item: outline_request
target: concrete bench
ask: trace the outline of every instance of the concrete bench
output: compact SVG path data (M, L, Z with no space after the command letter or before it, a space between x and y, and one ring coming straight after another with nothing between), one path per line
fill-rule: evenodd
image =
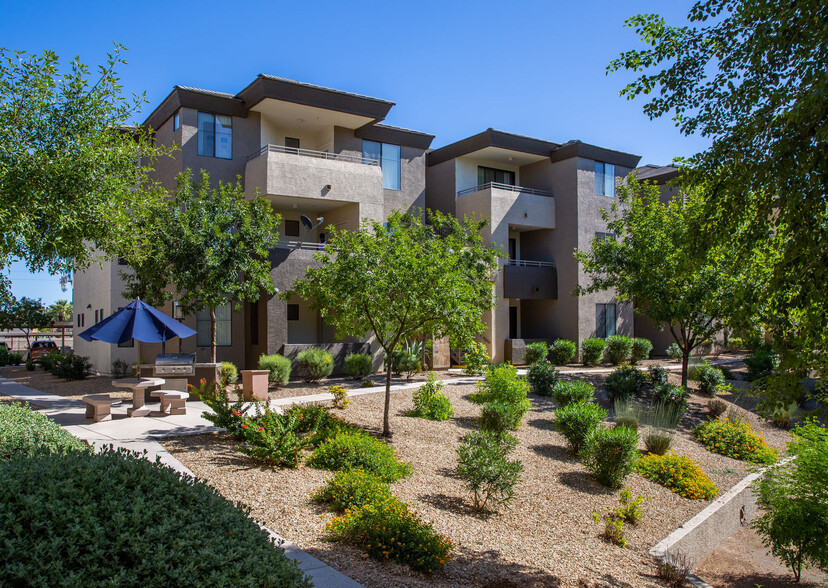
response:
M111 419L111 405L121 403L120 399L111 397L105 394L101 395L89 395L82 398L82 400L86 405L86 418L91 418L95 422L99 422Z
M160 398L161 406L161 412L173 415L182 415L186 414L186 401L189 397L189 393L175 390L165 390L155 390L150 393L151 396Z

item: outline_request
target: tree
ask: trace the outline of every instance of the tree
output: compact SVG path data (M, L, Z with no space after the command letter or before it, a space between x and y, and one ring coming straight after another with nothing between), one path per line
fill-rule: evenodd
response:
M828 429L811 419L793 430L792 439L788 444L788 454L795 458L788 464L783 463L769 468L764 477L754 489L759 504L765 513L750 524L762 535L763 544L792 570L797 584L800 580L802 568L812 566L828 569Z
M146 100L143 96L124 97L116 70L126 63L121 55L125 48L117 43L105 66L99 67L97 76L90 76L89 68L77 59L62 65L51 50L38 55L0 48L0 222L4 236L0 243L0 271L15 259L23 259L31 271L46 269L55 274L88 266L92 247L109 253L121 246L133 236L125 229L131 212L161 195L147 178L152 160L166 152L165 148L155 146L148 131L140 128L125 128ZM0 301L11 298L8 279L0 273Z
M731 257L744 267L755 265L763 280L758 283L754 306L733 306L728 313L728 324L745 327L758 317L773 337L781 357L778 375L768 381L769 404L784 405L800 394L799 380L813 368L824 373L828 363L828 288L828 208L825 203L828 181L828 81L824 71L828 56L828 4L820 0L701 0L689 11L687 26L670 26L658 15L637 15L626 20L649 48L625 52L609 64L608 71L627 70L641 74L621 91L628 98L651 96L643 111L652 118L670 114L683 135L698 133L712 140L711 147L682 162L685 185L706 186L705 213L698 218L694 241L702 256L710 245L729 244Z
M393 352L404 340L426 332L438 337L449 336L456 342L467 342L483 329L481 313L492 308L494 301L491 282L499 253L498 249L484 246L479 232L486 222L466 219L462 221L436 212L427 212L429 224L423 224L419 211L404 213L397 211L384 223L366 220L357 232L330 228L331 237L324 250L315 255L322 267L309 268L304 279L295 280L292 293L309 301L336 330L338 336L365 336L372 332L387 358L383 435L391 437L389 418Z
M19 300L13 299L5 304L0 311L0 329L19 329L24 333L27 343L27 347L30 347L30 335L32 330L38 329L46 327L51 323L50 318L40 299L35 300L27 297L23 297Z
M216 362L216 308L229 303L239 308L241 302L258 300L262 292L273 293L275 289L269 274L270 268L269 253L278 241L277 227L282 220L265 198L246 199L240 183L218 183L217 187L211 187L208 173L202 170L198 182L194 184L190 170L186 170L177 177L177 189L171 198L139 211L133 221L132 230L141 236L140 252L130 256L132 273L121 273L126 282L125 295L139 298L151 304L159 305L175 296L185 314L208 308L211 321L211 361Z
M71 302L64 300L58 300L49 306L47 312L53 325L59 322L63 322L73 316L73 306ZM63 349L65 342L65 327L61 327L61 349Z
M712 255L704 259L691 255L693 223L702 210L700 199L694 191L675 196L666 204L660 203L658 187L652 184L641 184L631 177L617 188L618 202L612 205L612 218L606 210L602 213L616 239L594 239L590 251L577 251L576 256L593 282L587 287L579 287L577 293L593 292L614 288L619 299L634 302L636 313L645 313L658 327L667 324L682 353L682 385L686 387L689 358L692 350L722 328L721 317L728 283L719 259Z

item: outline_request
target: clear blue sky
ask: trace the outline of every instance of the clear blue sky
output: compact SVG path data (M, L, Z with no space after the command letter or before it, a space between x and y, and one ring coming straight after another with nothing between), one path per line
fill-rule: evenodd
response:
M102 64L114 40L127 46L129 65L120 71L125 92L146 92L149 102L138 123L178 84L237 93L262 72L395 101L386 123L434 133L436 148L492 127L558 142L574 139L641 155L643 163L667 164L675 156L689 155L707 146L705 139L681 137L670 120L650 121L642 112L642 101L628 102L618 94L631 75L605 73L607 63L622 51L641 47L632 30L623 27L625 17L639 13L660 13L674 23L683 22L692 0L655 1L651 0L562 2L549 0L498 2L489 1L335 2L258 1L240 2L143 2L137 5L118 2L1 2L0 45L36 53L49 48L65 60L77 56L90 65ZM14 294L41 297L47 304L70 293L61 293L55 277L33 275L17 264L12 270Z

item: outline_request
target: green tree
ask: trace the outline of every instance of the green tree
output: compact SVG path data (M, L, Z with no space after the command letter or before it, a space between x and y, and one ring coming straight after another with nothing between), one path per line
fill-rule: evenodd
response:
M385 223L366 220L357 232L330 228L331 238L324 250L315 255L322 267L309 268L304 279L295 280L292 292L309 301L336 330L338 336L365 336L373 332L377 343L389 358L400 343L425 331L437 337L449 336L456 343L465 343L482 330L482 313L492 308L494 301L491 282L499 253L498 249L484 246L479 232L486 222L466 219L462 222L436 212L427 212L429 224L423 224L419 212L409 213L394 212ZM383 435L391 437L389 420L392 361L386 363L386 382Z
M828 568L828 430L812 419L793 430L792 439L788 444L788 455L794 458L790 463L783 462L769 469L754 490L759 504L765 510L764 514L752 522L751 526L762 535L763 543L792 570L797 584L800 580L802 567L812 567Z
M30 335L33 330L48 327L51 322L50 318L40 299L35 299L23 297L18 300L14 299L8 302L0 308L0 329L20 329L25 335L28 348L30 345Z
M682 352L682 385L686 387L688 363L693 350L722 327L721 318L728 282L721 266L721 260L712 255L703 260L691 254L693 222L703 209L696 192L686 192L663 205L659 200L658 187L652 184L642 184L629 177L626 183L617 186L618 201L612 205L612 214L603 210L603 215L616 239L594 239L590 251L577 251L576 256L591 279L589 287L579 287L577 292L582 293L614 288L619 299L636 303L636 313L645 313L660 328L667 325Z
M73 314L73 307L72 303L66 300L57 300L47 308L47 312L53 325L54 324L70 320ZM65 328L61 326L61 350L65 345Z
M146 178L154 158L166 152L164 148L153 145L149 130L127 127L145 101L144 96L124 97L116 69L126 64L122 57L123 47L116 43L115 50L94 76L78 58L63 65L51 50L38 55L0 48L0 224L3 228L3 237L0 241L0 271L16 259L24 260L31 271L46 269L54 275L90 264L92 248L109 253L121 248L132 236L125 228L132 211L161 195ZM0 272L0 301L11 298L8 278Z
M171 198L139 211L133 220L132 230L141 236L139 253L131 256L131 272L121 273L126 282L125 295L139 298L151 304L159 305L175 297L186 314L205 309L209 310L211 322L211 361L216 362L216 308L229 303L239 309L241 302L258 300L262 292L273 293L275 289L269 274L270 268L269 253L278 241L277 229L281 219L265 198L246 199L241 183L220 183L212 188L208 173L202 170L198 181L194 183L189 169L178 175L176 191Z
M705 213L699 217L694 242L703 255L707 247L729 244L729 255L744 267L754 265L759 280L746 284L756 291L752 305L732 306L728 313L728 324L746 329L758 318L772 334L782 358L777 375L768 381L769 403L781 407L799 395L798 381L813 368L823 373L828 365L828 288L828 209L825 205L828 167L828 77L824 74L828 57L828 3L821 0L700 0L690 9L687 25L673 26L657 15L636 15L626 21L648 47L623 53L609 64L608 71L629 70L640 75L621 91L628 99L649 96L643 111L652 118L670 115L683 135L698 133L711 139L711 147L682 162L685 185L706 186Z

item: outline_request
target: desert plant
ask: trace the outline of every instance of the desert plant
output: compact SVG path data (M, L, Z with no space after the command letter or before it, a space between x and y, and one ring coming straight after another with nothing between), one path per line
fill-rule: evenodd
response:
M628 489L623 489L619 495L620 506L613 510L604 512L602 516L596 512L591 513L595 522L603 521L605 525L602 538L608 542L622 547L626 546L626 542L624 530L624 524L636 525L641 519L643 515L640 506L644 499L641 495L633 500L632 495Z
M421 367L420 362L420 356L412 352L405 348L397 348L392 353L392 373L396 375L401 375L404 371L409 378L416 372L420 371ZM387 363L387 356L385 360Z
M648 429L644 434L643 439L647 452L657 455L663 455L669 450L672 445L673 439L673 434L664 430L654 429Z
M331 375L334 366L332 354L322 349L316 348L311 348L297 354L295 362L299 370L299 374L305 382L316 382Z
M492 401L499 400L523 409L528 410L530 404L527 397L529 390L529 385L526 380L518 376L516 368L508 364L489 365L484 379L477 386L477 392L469 398L474 402L480 404L485 404Z
M682 361L683 353L678 344L674 342L665 350L665 354L672 360L677 361Z
M585 440L581 453L584 464L600 483L611 488L619 488L627 476L633 472L638 459L638 452L637 448L639 437L638 432L627 427L618 427L607 429L598 427L589 433Z
M453 416L454 411L450 401L446 395L442 392L443 384L437 380L434 372L429 372L427 376L426 383L413 392L413 402L414 408L408 415L437 421L447 420Z
M621 547L625 547L627 543L624 530L624 521L608 516L602 518L597 512L593 512L593 519L597 522L604 522L604 530L601 536L607 542Z
M769 464L775 462L777 458L777 451L767 446L762 435L753 432L748 421L734 422L727 418L709 421L697 427L694 431L695 437L710 451L733 458L760 464Z
M582 361L584 365L591 366L599 364L603 356L606 343L604 339L596 338L588 338L583 341L581 346L582 356Z
M238 369L232 362L221 362L221 365L219 377L222 385L227 386L234 384L238 381Z
M292 371L292 365L290 360L282 355L278 354L263 354L259 356L258 365L259 369L270 371L268 377L269 382L282 386L287 385Z
M668 383L668 372L664 367L660 366L653 366L649 368L648 373L649 379L651 384L656 385L663 385Z
M626 426L634 430L638 431L641 414L641 409L638 404L632 401L618 399L613 404L613 408L615 415L615 426Z
M240 451L258 461L280 467L295 468L300 466L302 452L313 447L317 430L318 422L313 424L310 429L301 426L302 414L295 412L280 414L266 407L263 413L257 410L257 415L252 419L242 417L239 425L242 438L246 443L239 447Z
M554 365L565 365L571 363L574 359L577 353L577 345L572 341L564 339L556 339L550 346L548 355L550 362Z
M393 497L390 491L389 484L372 475L360 470L336 472L334 476L330 479L311 496L314 501L328 505L333 511L340 512L356 509L377 501L384 501Z
M561 380L556 383L553 390L553 399L558 407L563 407L576 402L591 402L594 398L594 386L583 380Z
M639 496L633 499L632 494L629 490L625 488L619 494L619 501L620 505L612 511L615 517L630 525L636 525L642 520L643 516L641 506L645 497Z
M67 381L84 379L92 374L92 366L88 357L77 355L73 354L65 355L60 354L60 359L53 364L51 368L52 375L59 378L62 378Z
M524 355L524 363L531 365L538 362L546 361L549 350L547 343L542 341L537 341L527 345Z
M785 406L775 408L769 415L770 420L778 427L787 429L790 428L797 411L799 409L797 402L792 402Z
M725 377L721 369L705 364L696 368L696 378L699 382L699 392L704 395L712 397L718 393L725 392L729 385L725 384Z
M639 370L630 366L624 366L615 370L607 378L605 384L605 388L612 403L618 400L629 400L642 392L647 379L645 375Z
M329 393L333 395L332 406L337 409L345 409L351 401L347 399L348 393L345 389L336 385L334 385L329 388Z
M688 456L680 456L673 453L662 455L652 453L641 458L638 463L637 470L641 475L657 483L686 498L708 500L714 498L718 492L717 487L693 460Z
M659 385L654 388L653 395L653 400L656 405L660 405L666 409L674 409L676 412L676 417L680 420L687 408L688 404L688 393L686 389L680 386L666 385Z
M367 353L350 353L345 357L343 369L346 374L357 380L363 379L371 374L373 370L373 363L371 355Z
M406 463L399 461L393 448L379 440L365 433L343 432L317 446L307 462L310 467L335 471L344 471L361 470L376 476L386 482L392 482L411 474L411 467Z
M647 338L634 338L632 341L632 345L630 357L630 364L635 365L644 359L648 359L653 347L652 343Z
M464 360L465 364L464 372L468 375L480 375L485 371L490 358L485 344L478 342L472 342L469 347L464 353Z
M598 424L607 418L607 412L598 405L587 402L577 402L557 409L555 413L557 430L566 438L571 448L576 454L580 452L587 436L598 427Z
M667 553L664 558L659 560L657 566L658 577L670 588L684 588L687 583L688 576L693 568L693 563L686 554L678 553Z
M558 372L550 362L543 360L531 364L528 370L527 378L533 392L538 395L543 396L548 396L552 395L554 387L558 380Z
M240 394L234 403L230 403L227 390L214 381L208 383L205 379L201 379L199 386L188 386L190 394L198 396L213 412L202 412L202 417L211 422L217 427L225 429L233 436L238 439L244 439L242 426L245 413L249 410L250 405L246 406Z
M519 480L523 467L519 460L509 460L508 456L517 445L517 440L510 435L500 435L487 431L476 431L468 434L457 451L458 459L457 473L473 496L474 509L484 510L489 506L496 506L508 503L514 496L514 488Z
M722 400L718 399L713 399L708 402L708 412L713 419L717 418L726 412L728 408L728 404Z
M112 364L112 377L117 379L126 377L131 374L131 370L129 365L124 361L120 359L116 359Z
M484 431L489 431L498 434L502 434L510 430L514 430L520 427L525 411L522 406L513 404L502 400L495 400L485 404L482 409L479 424Z
M37 360L41 365L46 372L52 372L54 366L61 362L64 356L60 351L54 350L42 356Z
M606 338L606 346L604 352L604 360L615 365L620 365L630 361L633 345L633 340L628 337L620 335L612 335Z
M27 457L43 453L64 453L68 451L84 451L89 450L89 446L44 415L31 409L24 403L13 403L9 404L0 404L0 461L19 456Z

